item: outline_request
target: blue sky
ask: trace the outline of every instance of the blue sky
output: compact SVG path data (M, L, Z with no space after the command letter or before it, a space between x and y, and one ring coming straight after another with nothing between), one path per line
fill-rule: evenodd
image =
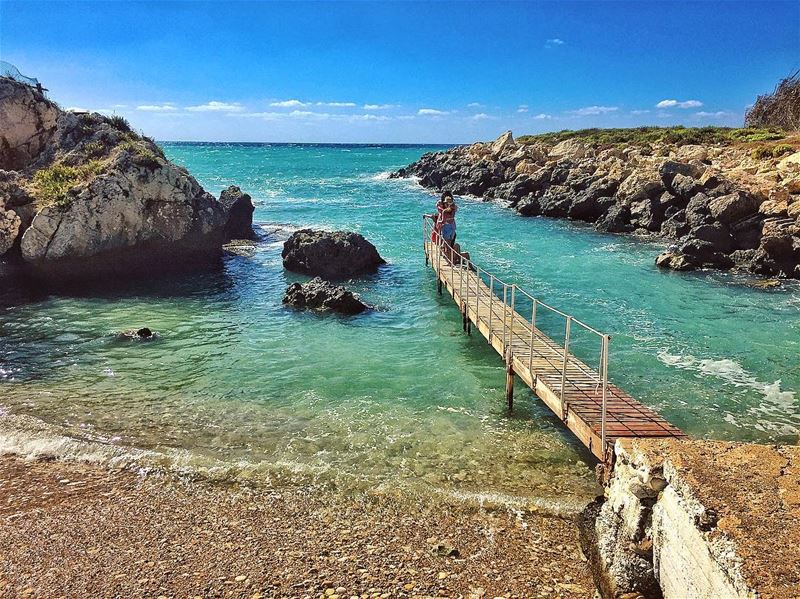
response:
M508 128L518 134L596 126L741 124L746 106L800 65L800 2L512 2L383 2L45 2L0 0L0 57L42 81L61 106L121 113L137 128L162 140L456 143L493 138Z

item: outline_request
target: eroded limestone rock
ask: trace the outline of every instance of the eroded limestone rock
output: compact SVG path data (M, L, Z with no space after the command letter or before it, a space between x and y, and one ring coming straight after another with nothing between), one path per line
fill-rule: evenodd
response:
M670 598L703 597L792 597L800 595L800 518L800 446L772 446L712 441L629 439L616 442L613 475L607 485L603 502L591 505L582 519L582 540L602 596L613 597L631 593Z

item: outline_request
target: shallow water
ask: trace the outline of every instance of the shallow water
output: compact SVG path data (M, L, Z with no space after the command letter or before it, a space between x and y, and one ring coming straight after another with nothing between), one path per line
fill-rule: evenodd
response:
M79 453L75 444L51 442L55 434L94 442L83 454L118 458L127 452L138 463L168 465L254 480L307 482L340 488L438 490L470 498L489 496L559 504L578 502L594 492L591 457L521 385L512 416L506 412L503 399L504 371L500 358L478 337L466 337L453 303L436 295L433 275L425 268L421 247L421 214L432 209L433 197L411 181L387 180L385 172L409 163L431 148L165 144L167 156L188 168L213 194L234 182L253 195L265 237L251 256L228 256L218 272L179 276L76 294L31 295L8 289L0 292L0 403L10 412L39 419L22 435L19 421L0 427L0 446L25 452ZM612 336L610 374L615 382L695 437L794 442L800 430L800 288L791 284L770 292L752 289L739 278L722 274L661 272L652 264L660 246L548 219L523 219L496 205L462 199L458 238L481 264ZM374 242L389 263L376 275L349 284L378 310L352 318L293 312L280 304L286 284L303 278L282 270L281 244L292 230L307 226L358 230ZM159 332L159 339L147 343L116 340L114 332L143 326ZM588 338L577 336L575 350L590 362L596 353ZM558 323L545 321L555 336Z

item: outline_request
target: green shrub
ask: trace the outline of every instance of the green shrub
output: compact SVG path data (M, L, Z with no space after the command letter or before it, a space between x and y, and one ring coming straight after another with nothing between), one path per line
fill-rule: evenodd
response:
M43 205L52 205L67 207L71 202L70 190L80 183L90 179L102 170L103 163L97 160L93 160L85 164L76 167L56 164L36 172L33 177L33 197Z
M133 132L129 123L124 117L118 115L114 115L108 118L109 124L116 129L124 133Z
M772 157L772 149L767 146L760 146L751 150L751 157L757 160L761 160Z
M94 142L89 142L84 145L83 148L87 156L93 158L99 157L103 155L106 150L105 145L99 141L92 141Z
M673 127L650 127L568 130L532 135L520 136L517 141L524 144L541 143L553 145L569 139L576 139L593 147L609 147L625 145L642 146L661 143L676 145L698 144L702 145L719 144L726 145L734 143L779 140L785 137L784 132L777 128L742 128L710 127L688 128L681 126Z
M141 141L126 140L126 141L119 145L124 150L130 153L133 157L134 163L142 167L154 169L161 165L156 154L152 151Z
M778 158L786 154L793 153L794 149L791 145L783 143L785 144L778 144L771 146L766 145L760 146L752 150L751 154L752 158L759 160L774 158Z
M793 153L795 151L793 147L788 144L776 144L772 149L772 157L777 158L784 155Z

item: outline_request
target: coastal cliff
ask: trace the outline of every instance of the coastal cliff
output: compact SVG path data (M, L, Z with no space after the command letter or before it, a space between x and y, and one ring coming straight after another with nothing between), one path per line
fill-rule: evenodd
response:
M204 190L186 170L169 162L154 141L132 131L125 119L98 114L63 111L39 89L3 76L0 80L0 258L18 264L24 271L46 279L71 279L100 274L126 275L139 271L150 273L160 268L171 269L205 263L221 254L222 246L234 233L245 236L250 229L252 213L251 198L234 187L224 193L220 201Z
M592 223L598 230L611 233L629 233L675 241L668 251L657 257L658 266L679 270L703 268L739 269L770 277L800 279L800 136L786 138L777 130L663 129L646 128L634 130L592 130L523 137L516 141L509 130L493 142L461 146L442 152L424 154L418 161L393 173L391 177L417 177L423 187L500 201L523 216L548 216Z

